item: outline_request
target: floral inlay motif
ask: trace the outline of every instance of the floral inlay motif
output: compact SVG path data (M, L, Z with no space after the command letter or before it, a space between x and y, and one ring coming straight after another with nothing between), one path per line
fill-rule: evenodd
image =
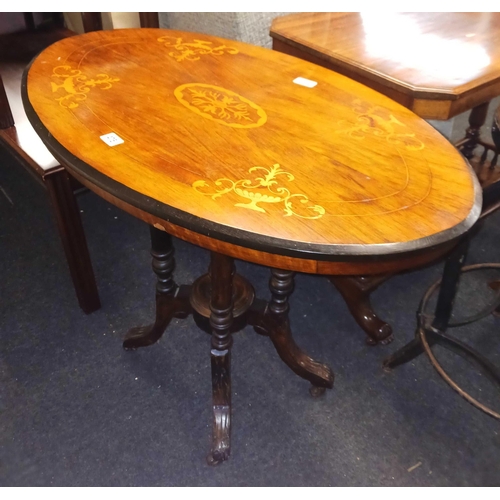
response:
M87 98L87 94L91 89L96 87L105 90L111 88L113 83L120 80L117 78L112 78L106 74L100 73L94 78L89 78L79 70L73 69L69 66L58 66L53 69L52 77L55 81L51 82L52 93L62 91L66 94L56 98L56 99L62 107L73 109L78 107L80 102Z
M204 180L195 181L192 186L199 193L209 196L214 200L226 194L232 192L249 201L237 203L234 206L250 209L259 212L266 213L266 211L260 204L284 203L284 216L295 216L306 219L317 219L325 215L325 210L322 206L311 204L307 196L303 194L292 194L288 188L279 185L278 177L283 178L289 182L294 181L294 176L290 173L283 170L279 164L275 164L270 168L255 166L249 169L249 173L260 171L264 172L262 176L252 179L243 179L236 181L226 178L221 178L215 181L213 189L205 190L211 186Z
M237 54L238 50L225 45L213 46L213 42L195 39L189 42L183 42L183 38L170 36L169 35L158 38L159 42L164 43L165 46L173 49L168 55L179 61L187 60L192 61L200 60L200 56L207 55L207 54L219 56L225 54Z
M211 85L198 83L191 83L179 86L175 89L174 94L178 101L189 109L202 116L228 126L238 128L252 128L261 126L266 122L267 116L265 112L262 108L251 101L229 90L219 87Z
M426 146L422 141L417 138L415 133L407 132L407 126L401 122L386 110L377 106L370 106L357 98L353 103L353 110L358 113L357 120L357 124L338 131L340 133L344 133L353 138L359 139L363 139L368 135L379 137L396 146L405 148L410 151L417 151L422 149ZM350 123L341 120L340 125L346 125Z

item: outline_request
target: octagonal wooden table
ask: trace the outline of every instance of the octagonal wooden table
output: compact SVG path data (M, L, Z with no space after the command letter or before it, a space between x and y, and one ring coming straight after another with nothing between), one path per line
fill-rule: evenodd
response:
M58 42L41 53L24 73L23 98L28 117L45 144L76 178L103 198L152 225L153 268L157 276L155 323L129 331L123 344L127 349L150 345L158 340L173 317L193 315L199 326L211 334L213 405L213 444L208 461L215 464L229 457L231 404L230 359L232 333L249 324L272 340L281 359L297 374L311 382L315 395L333 386L333 374L327 366L308 357L293 341L288 316L288 297L292 293L294 271L319 274L373 274L407 269L430 261L453 247L456 239L474 224L481 209L481 192L466 160L433 128L409 110L361 84L310 63L270 50L205 35L165 30L145 29L94 32ZM189 285L178 286L173 279L174 260L171 235L211 250L210 272ZM234 272L234 258L271 267L270 300L257 299L249 282Z

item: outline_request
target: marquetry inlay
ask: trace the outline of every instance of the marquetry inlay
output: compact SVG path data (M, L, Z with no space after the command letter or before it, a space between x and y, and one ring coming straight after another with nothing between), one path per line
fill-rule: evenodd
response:
M187 239L196 244L202 236L271 252L276 267L287 264L277 258L274 245L287 249L287 258L350 254L377 255L418 250L438 244L468 229L479 213L480 197L467 163L452 144L425 121L387 97L340 74L277 52L231 40L171 30L136 29L93 32L59 41L34 60L26 76L25 105L46 130L46 141L76 176L99 179L100 190L108 189L140 210L153 210L169 231L178 226L196 235ZM294 83L298 76L318 83L312 89ZM102 142L110 133L121 144ZM191 53L182 48L186 43L199 47Z
M117 78L113 78L103 73L97 74L95 78L89 78L83 74L81 70L70 68L72 66L62 65L53 68L51 87L53 93L58 93L60 96L55 99L62 107L72 109L77 108L80 102L85 100L91 89L96 87L102 90L110 89L113 83L120 80ZM60 95L63 91L65 95Z
M223 44L221 45L213 46L213 42L195 39L189 42L184 42L182 38L170 36L164 36L157 39L168 48L174 49L167 54L180 62L185 60L192 61L196 61L200 60L200 56L209 55L213 55L217 56L225 54L237 54L238 50Z
M408 127L392 115L389 111L378 106L372 106L365 103L358 99L355 99L352 104L352 108L356 116L356 124L338 131L344 133L350 137L356 139L364 139L369 135L380 138L397 147L404 147L410 151L417 151L423 149L425 146L423 142L417 138L415 133L409 132ZM338 123L342 126L348 124L345 120Z
M308 197L302 194L292 194L289 189L283 186L283 182L292 182L295 178L291 173L283 170L279 164L275 164L269 168L258 166L250 168L247 172L264 172L262 176L251 179L242 179L235 181L228 178L221 178L216 180L212 189L207 192L202 189L210 186L205 180L199 180L193 183L193 188L199 193L210 196L214 200L233 191L239 197L246 199L247 203L240 202L233 205L263 213L267 211L258 204L265 204L284 203L284 216L295 216L307 219L317 219L325 215L325 210L322 206L310 204Z

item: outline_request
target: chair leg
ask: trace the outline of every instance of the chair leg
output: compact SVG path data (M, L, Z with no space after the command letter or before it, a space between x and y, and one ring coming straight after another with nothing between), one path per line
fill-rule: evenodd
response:
M88 314L100 308L101 306L85 235L76 199L70 185L70 176L63 168L49 173L44 179L46 183L54 212L60 236L79 304L83 311Z

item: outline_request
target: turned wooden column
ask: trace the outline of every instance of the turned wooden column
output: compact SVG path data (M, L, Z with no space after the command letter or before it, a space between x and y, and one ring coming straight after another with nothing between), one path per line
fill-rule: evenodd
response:
M156 295L168 295L173 293L177 286L173 277L173 272L175 268L174 248L171 235L150 225L151 245L152 267L157 278L156 291Z
M269 310L273 313L279 315L287 315L289 310L289 304L288 300L294 289L294 282L295 272L276 269L271 269L271 277L269 281L269 287L271 294L271 299L269 302Z
M467 129L465 137L466 141L461 148L463 154L468 160L472 159L474 150L480 139L480 130L485 122L488 110L489 102L487 102L475 107L472 110L469 117L469 126Z

